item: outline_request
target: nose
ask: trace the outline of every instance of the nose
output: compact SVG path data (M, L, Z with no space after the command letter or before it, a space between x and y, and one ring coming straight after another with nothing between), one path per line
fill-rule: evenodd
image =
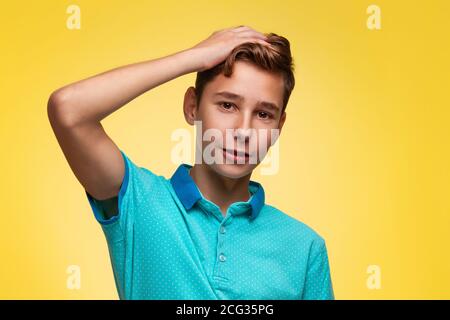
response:
M235 129L235 134L234 136L239 142L244 143L248 142L252 135L252 132L251 115L248 111L247 113L243 113L239 120L239 122Z

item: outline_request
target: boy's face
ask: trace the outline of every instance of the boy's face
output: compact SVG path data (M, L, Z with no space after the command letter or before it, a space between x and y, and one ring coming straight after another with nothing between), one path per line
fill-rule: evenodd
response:
M202 129L201 145L203 158L202 162L207 163L210 168L219 174L231 178L239 178L250 174L263 159L269 148L276 142L277 136L274 132L280 133L286 117L286 113L281 114L284 86L282 76L260 69L252 64L241 61L236 61L233 67L233 72L230 78L220 74L205 86L199 106L196 106L194 87L189 87L185 95L184 110L186 119L191 125L196 121L201 121ZM243 151L248 155L235 157L232 150ZM214 141L205 138L207 130L214 135ZM205 155L212 155L214 159L213 163L205 161ZM222 138L216 139L218 132ZM225 148L232 152L224 151Z

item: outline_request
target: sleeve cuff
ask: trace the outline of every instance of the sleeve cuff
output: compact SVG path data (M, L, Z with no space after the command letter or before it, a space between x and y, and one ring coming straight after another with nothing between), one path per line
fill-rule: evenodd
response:
M123 207L122 209L122 204L123 198L128 187L129 178L130 174L129 169L130 167L126 156L121 149L120 151L124 160L125 167L125 171L124 176L119 192L118 196L109 199L101 200L96 199L85 190L85 193L87 197L92 210L96 219L100 224L104 225L108 225L116 222L121 218ZM106 211L109 214L105 214ZM115 214L112 217L111 214ZM108 218L106 217L111 216Z

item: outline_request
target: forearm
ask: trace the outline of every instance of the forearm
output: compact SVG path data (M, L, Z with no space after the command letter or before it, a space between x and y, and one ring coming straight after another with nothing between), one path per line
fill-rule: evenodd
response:
M60 117L73 124L96 121L98 122L138 96L151 89L182 75L202 69L201 61L195 49L184 50L161 58L136 63L116 68L65 86L52 93L49 102L49 108L55 108Z

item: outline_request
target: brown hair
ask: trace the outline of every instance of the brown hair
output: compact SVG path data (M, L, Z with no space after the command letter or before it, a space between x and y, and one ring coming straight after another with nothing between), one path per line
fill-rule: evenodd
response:
M291 93L295 85L294 70L294 64L291 54L289 41L285 38L274 33L268 33L266 42L271 43L271 48L258 43L247 42L235 47L226 59L221 63L209 69L197 73L195 88L197 99L197 106L199 106L201 98L204 88L208 82L212 81L218 74L222 73L227 77L231 76L234 62L239 60L251 62L262 69L282 75L284 80L284 91L282 113L285 110Z

